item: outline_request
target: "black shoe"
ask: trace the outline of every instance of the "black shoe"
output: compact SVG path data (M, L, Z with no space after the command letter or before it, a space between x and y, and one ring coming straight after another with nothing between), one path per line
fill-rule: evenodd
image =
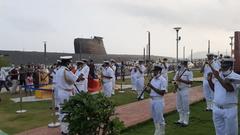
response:
M205 109L205 111L212 111L212 109Z
M188 125L189 124L181 123L181 127L187 127Z
M181 125L182 123L178 121L175 121L174 124Z
M61 132L62 135L69 135L67 133Z

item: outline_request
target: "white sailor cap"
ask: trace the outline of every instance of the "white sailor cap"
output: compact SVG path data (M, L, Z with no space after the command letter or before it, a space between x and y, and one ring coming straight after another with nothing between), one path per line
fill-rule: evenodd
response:
M82 59L80 60L84 62L85 63L89 61L86 59Z
M110 62L106 60L107 61L102 62L105 64L110 64Z
M162 68L159 64L155 64L153 68L153 71L160 70L162 70Z
M187 59L183 59L179 61L181 62L179 63L184 64L188 64L189 60Z
M63 60L68 60L72 59L72 56L60 56L60 59Z
M111 62L117 62L113 59L110 59Z
M214 54L212 53L208 53L207 56L214 56Z
M85 62L81 60L79 60L75 62L78 64L83 64Z

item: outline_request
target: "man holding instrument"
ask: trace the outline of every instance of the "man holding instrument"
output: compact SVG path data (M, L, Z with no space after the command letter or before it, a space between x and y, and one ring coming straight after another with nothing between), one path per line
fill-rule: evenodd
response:
M164 110L164 99L163 97L166 92L167 88L167 82L166 80L161 74L162 69L161 66L157 65L155 65L153 71L154 76L148 85L151 89L150 93L151 101L151 108L152 116L154 123L155 127L155 131L154 135L165 135L165 121L163 116Z
M178 124L183 127L188 126L189 122L189 113L190 115L189 106L189 94L188 90L191 84L192 84L193 78L193 73L188 68L188 60L185 60L181 61L181 66L179 70L176 73L174 77L174 82L175 80L174 86L175 84L177 89L173 92L176 92L176 100L177 110L179 114L179 120L174 124Z
M141 94L144 88L144 74L146 69L144 65L144 61L143 60L139 60L139 61L138 65L134 66L136 67L136 72L137 70L136 75L136 85L137 95L137 99L140 98L140 99L144 99L144 94Z
M213 120L215 128L216 134L217 135L238 135L238 95L237 86L240 82L240 75L236 74L232 69L233 67L234 59L233 59L229 57L225 57L222 61L221 66L221 70L220 72L216 70L210 65L213 74L208 77L209 84L211 88L214 92L214 96L213 103L214 103L213 108ZM213 78L214 75L214 80Z
M71 71L71 67L68 66L70 65L72 60L72 56L62 56L61 58L60 56L61 62L61 67L57 70L56 75L57 80L56 81L56 85L55 89L56 88L58 92L59 101L61 105L62 104L67 101L69 100L70 96L72 96L74 91L74 86L75 82L79 82L81 79L81 77L75 76ZM63 122L63 117L64 119L65 114L63 111L62 113L60 108L60 112L59 118L61 122L61 130L62 134L67 134L68 132L68 123Z
M203 83L203 91L207 106L206 109L206 111L211 111L212 109L213 93L211 89L207 80L208 76L212 74L212 71L209 65L211 65L215 70L219 71L220 67L218 63L213 59L214 54L210 53L208 53L207 56L207 60L202 67L200 72L203 73L203 78L204 76Z

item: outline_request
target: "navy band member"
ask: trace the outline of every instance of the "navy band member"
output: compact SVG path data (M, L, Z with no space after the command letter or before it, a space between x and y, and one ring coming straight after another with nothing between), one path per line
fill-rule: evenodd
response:
M208 54L207 55L207 61L204 63L203 67L202 67L200 72L202 72L204 77L203 82L203 92L206 102L206 111L211 111L212 109L213 93L211 89L207 80L208 76L212 74L212 71L209 65L211 65L215 70L219 70L220 68L219 64L216 61L215 62L213 58L214 54L210 53Z
M162 68L161 67L156 65L153 70L154 76L150 83L148 85L151 89L150 95L151 99L151 108L152 116L154 123L155 127L155 131L154 135L165 135L165 121L163 116L164 110L164 99L163 97L166 92L167 87L167 82L165 78L161 75Z
M212 90L214 91L214 95L213 104L214 102L213 111L213 120L215 128L216 134L217 135L238 135L238 111L237 107L238 101L238 97L237 86L240 80L240 75L236 74L233 70L232 72L233 62L234 60L231 58L223 58L221 65L221 71L219 72L213 69L213 76L209 76L208 80ZM212 78L214 75L215 79L213 80Z
M103 92L106 97L111 97L112 93L112 88L113 90L112 85L112 78L114 77L114 73L111 67L110 66L110 62L108 61L104 61L102 73L103 88Z
M176 82L177 87L176 94L176 100L177 110L179 114L179 120L174 124L179 124L183 127L187 126L189 123L189 116L190 112L189 107L189 91L188 93L189 88L192 83L193 79L193 73L188 68L188 60L184 60L182 61L181 62L181 66L179 70L180 71L177 71L175 76L174 79Z
M60 104L62 104L67 101L69 100L70 96L72 96L74 91L74 84L75 82L79 82L81 78L77 76L74 75L71 71L69 66L71 62L72 58L72 56L62 56L61 58L60 56L61 62L61 67L57 70L56 75L56 84L55 88L56 88L58 92L57 91L58 95ZM60 114L59 118L61 122L61 131L63 134L67 134L68 132L68 123L66 123L62 121L65 115L65 114L61 112L61 108L60 110Z
M139 98L139 95L140 96L144 88L144 74L146 69L144 65L144 61L143 60L139 60L139 64L138 62L139 65L135 66L137 71L136 74L136 86L137 94L138 94L137 98ZM142 94L142 96L140 98L143 99L144 99L144 94Z

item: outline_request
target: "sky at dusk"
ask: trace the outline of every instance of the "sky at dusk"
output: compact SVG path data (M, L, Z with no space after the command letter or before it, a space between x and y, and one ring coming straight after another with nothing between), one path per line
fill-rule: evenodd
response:
M234 31L238 31L240 26L240 1L238 0L147 0L0 0L0 42L1 50L43 51L43 41L47 41L47 51L56 52L74 52L73 42L75 38L79 37L86 38L90 38L94 36L99 36L103 37L105 48L108 54L143 54L143 49L147 44L147 31L151 31L151 39L152 55L176 57L176 32L173 28L177 26L182 27L179 34L182 38L179 44L179 56L182 57L182 47L186 46L186 55L189 55L192 48L194 52L203 51L207 51L207 46L208 40L211 40L211 49L215 52L219 51L223 53L230 52L230 36L234 35Z

